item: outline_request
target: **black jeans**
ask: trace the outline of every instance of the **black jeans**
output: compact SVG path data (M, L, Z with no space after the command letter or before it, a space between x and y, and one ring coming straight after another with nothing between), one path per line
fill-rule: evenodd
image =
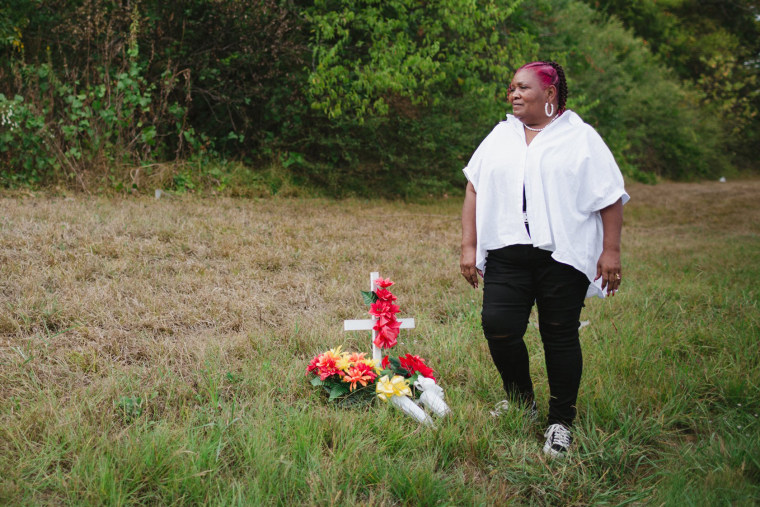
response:
M484 294L482 316L482 325L494 363L502 378L505 390L512 400L527 404L533 401L533 385L530 377L528 352L523 338L534 301L538 309L540 334L543 343L550 393L548 424L558 423L571 427L576 414L576 403L582 371L582 355L578 332L580 315L589 283L585 275L571 266L560 263L551 258L551 252L535 248L531 245L513 245L488 252L484 281Z

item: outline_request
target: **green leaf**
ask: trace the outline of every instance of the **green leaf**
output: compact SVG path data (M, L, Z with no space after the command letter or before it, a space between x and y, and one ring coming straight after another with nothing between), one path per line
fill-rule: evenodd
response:
M344 395L350 392L348 385L334 385L330 392L330 395L328 401L331 401Z
M323 385L323 381L318 377L313 377L310 382L313 386L319 386Z
M375 292L367 291L361 291L363 298L365 304L369 306L370 305L374 303L378 300L378 298Z
M364 387L358 387L346 396L335 401L340 406L346 408L357 408L368 405L374 402L377 397L376 394L376 386L374 383Z
M394 375L400 375L404 377L407 377L412 373L402 367L398 358L398 357L389 355L388 358L389 365L380 373L383 375L388 375L392 377Z

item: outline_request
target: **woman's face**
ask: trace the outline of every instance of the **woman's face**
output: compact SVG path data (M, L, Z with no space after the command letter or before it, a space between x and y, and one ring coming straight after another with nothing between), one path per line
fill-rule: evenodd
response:
M543 89L539 80L535 73L530 69L522 69L516 73L510 85L509 90L508 99L512 105L514 115L524 123L528 124L544 122L547 118L544 108L547 101L550 101L550 91L553 87Z

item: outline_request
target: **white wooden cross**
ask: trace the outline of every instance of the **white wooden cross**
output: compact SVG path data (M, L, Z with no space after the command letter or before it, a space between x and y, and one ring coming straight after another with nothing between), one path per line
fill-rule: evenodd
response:
M377 336L377 332L373 328L378 318L373 316L371 319L357 320L344 320L344 331L351 331L368 330L372 332L372 339L371 343L372 349L372 358L379 362L382 358L382 350L373 343ZM415 323L414 318L406 318L404 319L399 319L401 329L410 329L415 327ZM379 277L379 272L372 272L370 275L370 291L374 293L377 289L375 282Z

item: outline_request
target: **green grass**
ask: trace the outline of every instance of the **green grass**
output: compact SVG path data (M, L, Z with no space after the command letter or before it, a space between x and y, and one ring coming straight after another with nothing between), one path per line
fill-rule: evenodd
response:
M541 452L543 426L513 413L494 421L487 412L503 393L479 326L480 292L469 289L458 274L459 202L453 199L427 204L348 200L199 198L189 196L108 198L20 195L1 197L0 240L0 504L419 505L563 504L752 505L760 503L760 312L757 305L760 288L760 180L733 183L633 185L624 228L623 291L610 300L588 300L582 319L591 321L581 332L585 368L579 399L575 447L566 461L548 461ZM369 339L362 333L342 333L342 320L367 316L361 297L373 269L395 280L402 316L415 316L418 328L402 332L398 352L422 354L438 372L453 414L430 431L381 402L367 408L343 409L327 404L322 392L309 384L303 372L312 355L336 346L367 351ZM541 416L545 418L548 393L539 334L529 325L528 341Z

